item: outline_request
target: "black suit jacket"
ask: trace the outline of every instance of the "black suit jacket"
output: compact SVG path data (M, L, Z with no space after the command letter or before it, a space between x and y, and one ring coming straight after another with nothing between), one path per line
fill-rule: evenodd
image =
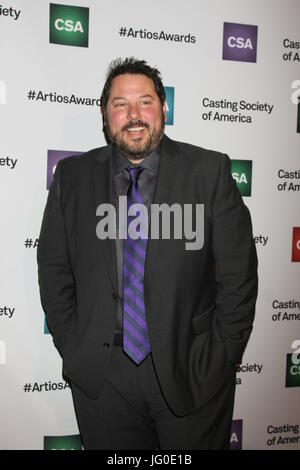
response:
M231 174L230 160L226 155L187 144L173 141L164 135L153 203L203 203L205 216L204 245L200 251L185 250L185 240L170 239L148 240L144 282L146 314L155 368L164 395L170 407L177 415L182 416L203 405L218 391L226 379L232 378L233 365L240 362L252 329L257 291L257 260L249 212L245 206ZM63 358L64 374L91 397L99 397L106 378L114 337L118 296L115 250L115 239L100 240L96 235L96 226L99 220L95 213L99 204L112 202L112 145L92 150L83 155L62 160L57 166L44 214L38 246L38 260L41 301L54 342Z

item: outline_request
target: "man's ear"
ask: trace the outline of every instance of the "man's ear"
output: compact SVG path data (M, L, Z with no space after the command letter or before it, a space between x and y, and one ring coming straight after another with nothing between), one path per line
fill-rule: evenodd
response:
M163 106L163 110L164 118L165 122L167 122L167 106L166 99Z
M101 106L101 111L103 122L103 126L107 127L106 126L106 123L107 121L105 107L103 106Z

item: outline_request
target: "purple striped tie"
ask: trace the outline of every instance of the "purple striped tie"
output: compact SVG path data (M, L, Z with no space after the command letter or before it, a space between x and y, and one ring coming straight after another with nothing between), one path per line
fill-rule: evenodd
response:
M150 342L146 320L144 300L144 273L147 242L147 238L140 237L136 239L130 238L127 230L127 238L124 239L123 289L123 351L138 365L147 357L151 350ZM128 190L127 199L127 211L132 204L138 203L143 204L143 201L138 189L138 178L144 167L127 168L130 175L131 183ZM131 221L136 216L127 216L127 229Z

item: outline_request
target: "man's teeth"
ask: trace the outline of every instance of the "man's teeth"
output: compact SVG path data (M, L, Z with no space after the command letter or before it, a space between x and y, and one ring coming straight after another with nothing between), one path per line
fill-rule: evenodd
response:
M137 132L141 131L145 129L145 127L136 127L132 128L128 128L128 131L133 132Z

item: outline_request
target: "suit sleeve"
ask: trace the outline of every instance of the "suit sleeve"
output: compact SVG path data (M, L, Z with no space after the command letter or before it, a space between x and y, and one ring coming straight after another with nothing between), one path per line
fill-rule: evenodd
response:
M50 188L46 205L44 212L39 240L37 253L39 286L42 306L46 315L47 323L55 345L62 357L66 344L68 327L71 317L74 313L75 309L75 283L70 264L65 230L65 226L63 212L61 206L60 182L61 174L61 161L57 166L52 184Z
M229 361L240 363L251 332L254 318L258 284L257 271L257 258L255 245L253 240L251 219L249 211L245 205L236 184L231 175L231 166L229 157L225 155L220 160L219 174L215 194L213 208L213 249L217 267L216 279L217 283L217 292L216 305L217 321Z

